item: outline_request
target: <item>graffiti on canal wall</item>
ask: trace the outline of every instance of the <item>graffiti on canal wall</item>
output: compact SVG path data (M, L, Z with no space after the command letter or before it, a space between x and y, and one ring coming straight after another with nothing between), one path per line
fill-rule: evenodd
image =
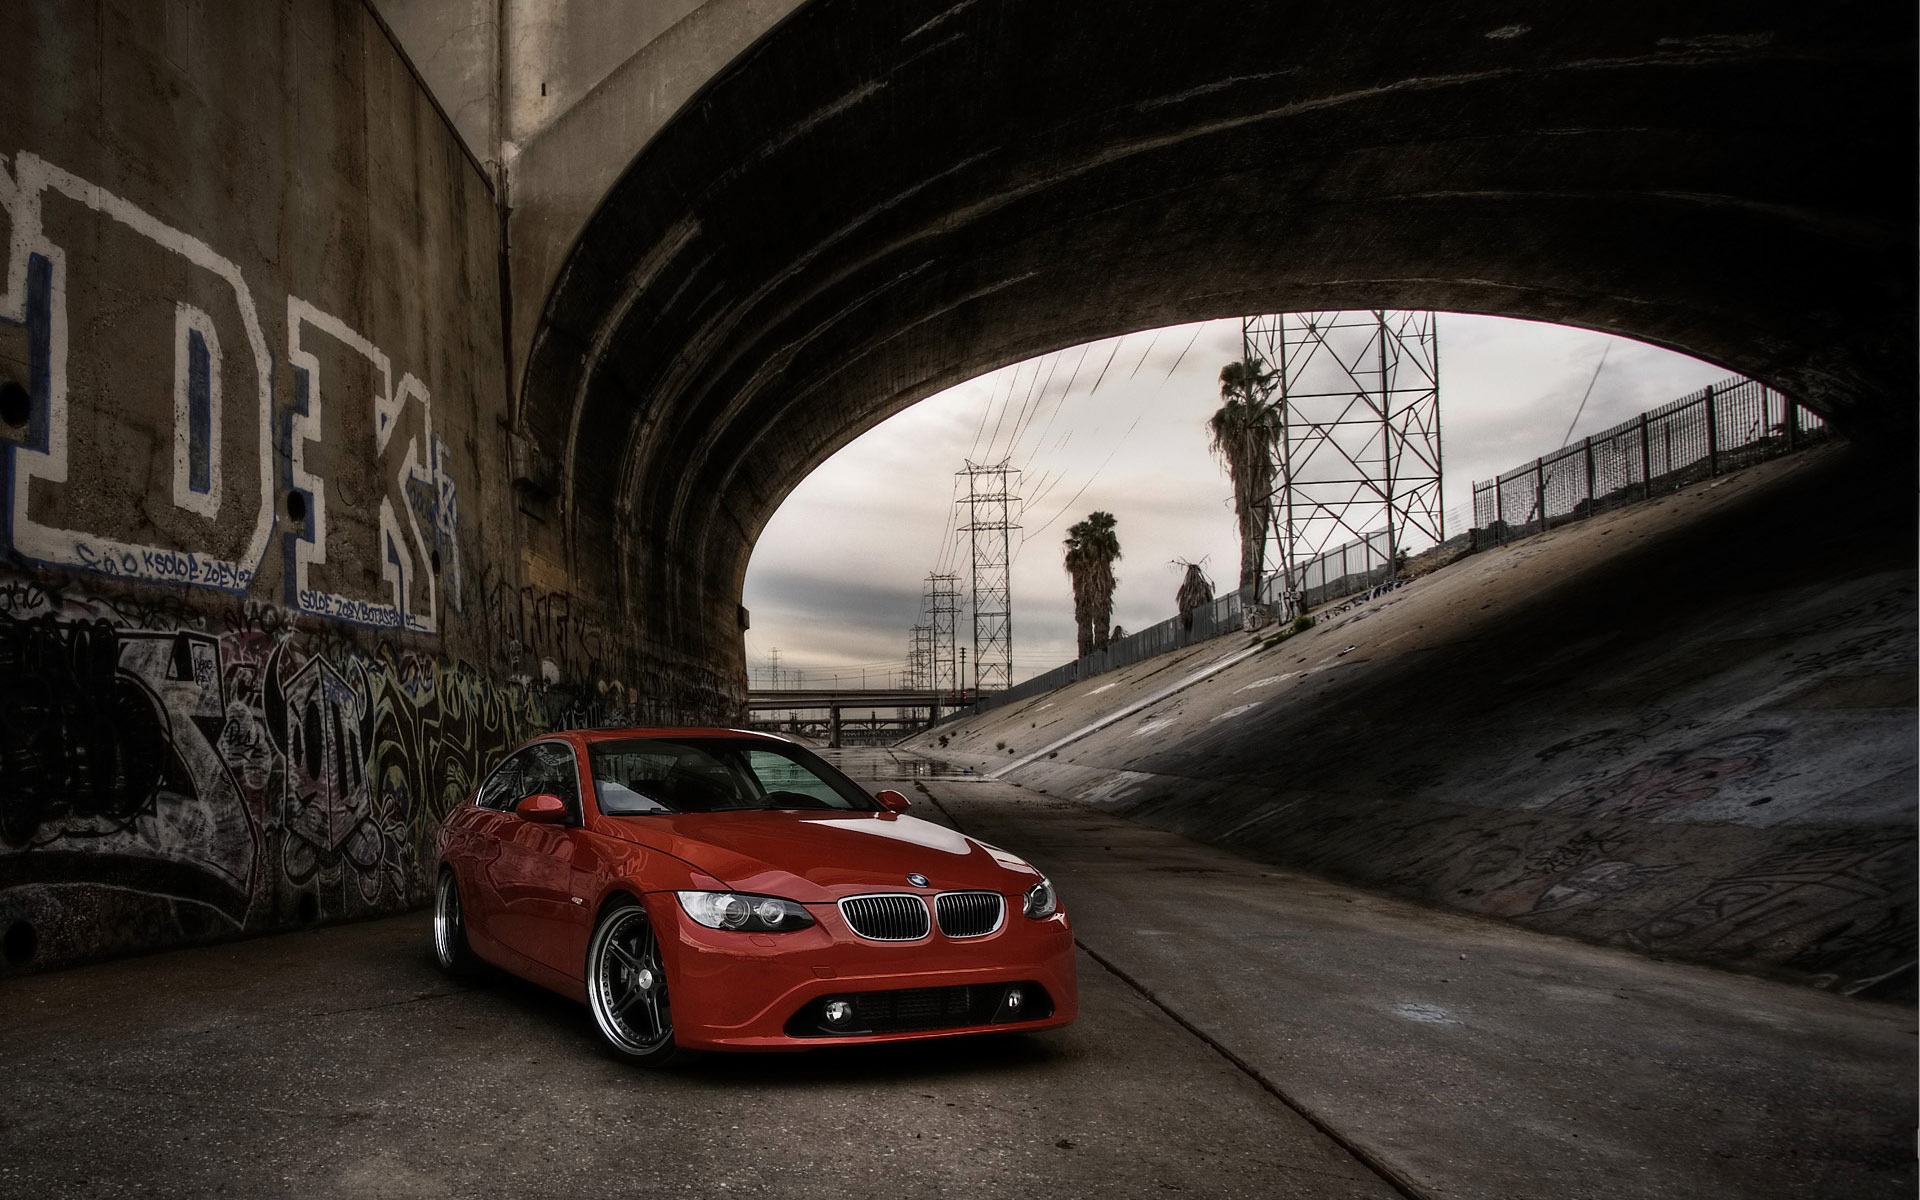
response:
M473 447L441 428L419 358L433 338L458 335L432 321L383 338L291 291L271 262L251 266L139 204L28 151L0 164L0 749L0 927L8 966L404 907L422 900L422 866L436 821L509 745L562 711L580 711L574 678L515 682L499 661L476 666L442 657L449 616L467 611L471 549L456 477L471 474Z
M237 264L198 238L31 153L0 161L0 225L8 240L5 274L0 284L0 359L11 361L19 397L0 451L0 546L26 562L145 582L247 593L260 575L277 525L282 529L284 602L295 611L362 626L430 633L440 630L443 592L456 611L463 602L458 493L447 442L436 433L431 390L363 332L298 295L261 299ZM284 310L284 344L273 340Z
M243 605L221 620L134 610L104 599L75 600L15 582L0 592L0 674L14 682L0 694L0 921L33 892L42 923L53 893L75 895L95 910L116 896L196 910L192 932L231 932L397 908L423 899L422 871L438 821L510 746L546 724L540 696L437 656L295 631L270 609Z
M1860 963L1879 964L1890 970L1910 964L1916 936L1913 867L1914 842L1910 830L1863 829L1818 832L1796 839L1715 879L1695 894L1629 931L1628 941L1644 949L1712 960L1738 960L1774 947L1801 947L1784 965L1819 977L1857 971Z

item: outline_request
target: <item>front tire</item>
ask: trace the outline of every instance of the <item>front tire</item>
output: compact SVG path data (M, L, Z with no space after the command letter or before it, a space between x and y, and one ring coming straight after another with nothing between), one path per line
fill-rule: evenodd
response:
M647 1066L664 1066L690 1056L674 1040L671 1004L660 944L640 904L625 901L605 911L597 925L588 950L586 988L593 1024L610 1052L619 1060Z
M479 973L481 964L468 943L458 885L451 868L442 867L436 886L433 922L433 945L436 962L444 972L460 978L472 978Z

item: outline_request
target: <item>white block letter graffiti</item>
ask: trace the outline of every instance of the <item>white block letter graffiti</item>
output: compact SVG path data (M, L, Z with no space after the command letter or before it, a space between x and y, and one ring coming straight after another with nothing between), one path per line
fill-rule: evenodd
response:
M295 296L288 299L289 360L294 370L294 410L290 451L293 486L308 513L304 528L288 535L290 602L305 612L367 625L430 632L437 629L434 513L437 496L429 392L413 374L395 381L388 356L357 331Z
M24 439L0 447L0 536L19 554L37 562L153 581L246 591L265 552L272 522L271 394L269 349L252 298L237 266L202 243L98 187L23 153L10 176L0 168L0 193L10 236L0 315L0 354L25 364L31 411Z

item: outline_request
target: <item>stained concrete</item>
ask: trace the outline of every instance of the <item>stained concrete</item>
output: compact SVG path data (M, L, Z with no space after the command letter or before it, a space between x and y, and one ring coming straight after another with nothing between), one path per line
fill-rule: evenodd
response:
M1467 559L1372 602L1321 615L1313 629L1285 640L1227 636L948 725L909 744L949 763L1226 846L1265 861L1559 933L1849 990L1880 986L1911 995L1915 950L1915 572L1909 523L1863 517L1887 502L1849 453L1823 451L1758 467Z
M511 744L541 724L528 688L618 699L632 694L555 637L551 597L527 592L509 464L498 215L489 185L364 3L101 3L0 5L8 84L0 90L0 579L0 975L109 954L406 908L425 899L425 881L410 879L419 839Z
M57 1198L107 1194L371 1197L624 1195L902 1198L1017 1194L1038 1186L1071 1196L1395 1197L1391 1187L1119 981L1083 957L1082 1020L1058 1035L866 1052L708 1058L683 1071L649 1074L609 1060L595 1043L584 1007L499 976L471 989L450 985L430 963L424 914L41 976L8 986L10 1025L0 1061L11 1082L0 1102L0 1194Z
M1418 1196L1465 1200L1678 1198L1904 1197L1913 1194L1916 1057L1912 1006L1863 1002L1573 942L1483 919L1445 914L1298 875L1009 784L933 778L917 794L936 800L968 832L1030 855L1058 884L1082 945L1305 1110L1356 1144Z
M954 823L1026 855L1056 880L1080 937L1081 1019L1055 1035L864 1052L708 1057L681 1071L642 1073L602 1057L580 1006L502 977L454 987L430 965L424 914L127 960L8 983L9 1034L0 1044L0 1193L55 1197L105 1194L295 1196L611 1195L919 1198L981 1195L1499 1198L1847 1198L1910 1197L1915 1096L1911 1011L1642 958L1430 910L1280 872L1161 831L999 784L956 778L913 756L868 751L841 756L863 781L909 789L921 816Z
M811 468L887 415L983 371L1065 346L1186 320L1332 308L1442 309L1555 321L1643 339L1766 381L1872 445L1911 446L1914 435L1914 13L1897 5L1563 5L1521 13L1506 3L1324 7L1159 0L1110 5L982 0L723 0L691 11L532 141L509 174L517 426L554 508L529 550L566 566L579 613L640 640L658 663L701 662L744 676L736 606L754 541L777 506ZM626 166L597 197L609 161Z

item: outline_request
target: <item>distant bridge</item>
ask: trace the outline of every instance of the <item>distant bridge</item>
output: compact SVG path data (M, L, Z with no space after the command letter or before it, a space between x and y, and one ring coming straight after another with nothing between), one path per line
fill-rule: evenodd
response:
M816 688L812 689L756 689L749 692L748 708L753 711L798 710L842 708L916 708L949 709L971 702L971 696L930 690L891 688Z
M866 730L870 735L884 731L904 734L926 726L939 719L942 711L972 703L971 694L900 688L795 688L750 690L747 709L754 713L826 713L825 718L797 719L788 722L761 720L754 724L814 736L824 736L831 747L842 746L844 729L849 727ZM895 717L844 718L846 710L874 712L883 709L895 710ZM925 718L905 716L905 710L925 710Z

